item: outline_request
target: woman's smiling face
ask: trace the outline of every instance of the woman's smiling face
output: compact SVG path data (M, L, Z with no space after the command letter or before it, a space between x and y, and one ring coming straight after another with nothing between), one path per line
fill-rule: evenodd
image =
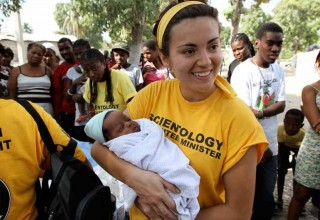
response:
M165 65L167 65L175 75L180 82L180 87L182 94L187 101L200 101L205 99L212 94L216 87L214 83L215 78L220 68L222 60L222 54L220 44L219 25L216 19L206 16L186 19L175 25L171 28L169 47L169 56L160 55Z

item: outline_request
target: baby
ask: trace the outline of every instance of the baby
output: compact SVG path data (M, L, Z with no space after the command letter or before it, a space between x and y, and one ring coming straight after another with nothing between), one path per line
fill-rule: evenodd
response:
M104 144L119 157L143 169L158 173L162 178L175 185L180 189L181 193L177 194L169 193L175 202L177 211L180 219L194 219L198 213L200 208L197 198L199 193L199 187L200 177L189 164L189 160L175 144L165 137L162 128L154 122L147 119L132 120L122 113L114 109L110 109L96 115L88 121L85 127L85 133L90 137ZM123 189L126 211L131 207L137 195L134 190L125 185Z

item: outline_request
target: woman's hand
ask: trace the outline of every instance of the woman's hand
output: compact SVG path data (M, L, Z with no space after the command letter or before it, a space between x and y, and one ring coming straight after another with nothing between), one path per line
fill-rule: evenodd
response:
M83 85L87 80L87 76L84 74L81 75L81 76L74 80L73 80L72 84L75 86L79 85Z
M180 193L179 189L174 185L162 179L159 175L152 172L143 170L135 166L128 162L121 159L103 145L97 141L93 143L91 150L91 155L93 158L100 166L117 179L126 184L133 189L134 189L137 194L138 199L135 201L138 207L145 215L151 219L160 219L158 215L161 215L163 219L173 220L179 218L172 212L176 209L174 201L169 195L167 189L173 193Z
M173 200L169 195L167 189L173 193L180 193L179 189L174 185L166 181L156 174L148 171L141 171L143 170L139 171L139 175L134 175L138 178L133 179L131 187L135 190L138 195L135 202L136 206L150 219L165 219L174 220L179 218L173 213L176 212L176 208L175 204Z
M110 68L113 69L118 69L118 70L122 69L122 68L121 64L117 63L115 64Z
M151 66L152 65L145 65L142 70L143 73L150 72L156 72L156 68Z
M84 101L83 96L82 94L73 94L72 97L73 101L77 103L82 102Z

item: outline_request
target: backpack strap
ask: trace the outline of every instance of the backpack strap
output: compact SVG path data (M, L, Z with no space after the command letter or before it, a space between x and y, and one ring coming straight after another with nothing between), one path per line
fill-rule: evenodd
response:
M53 141L49 131L47 127L39 114L30 103L26 100L22 99L18 99L17 102L24 107L33 118L36 122L38 126L38 129L43 140L47 148L51 155L57 151L57 148ZM70 140L66 147L64 147L62 151L64 154L71 155L73 156L75 152L76 146L77 148L77 143L74 139L70 138Z
M21 99L17 100L17 102L24 107L33 118L36 122L38 126L38 129L42 138L44 142L51 155L52 154L57 151L56 146L55 146L51 136L46 125L45 124L39 114L34 108L28 101L23 99Z

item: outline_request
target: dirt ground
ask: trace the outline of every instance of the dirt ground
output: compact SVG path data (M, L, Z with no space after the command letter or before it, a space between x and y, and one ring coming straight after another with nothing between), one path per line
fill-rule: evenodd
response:
M286 111L292 108L296 108L300 109L301 99L301 92L303 87L309 83L313 82L313 79L301 81L299 77L293 74L287 74L286 79L286 91L287 93L286 108L284 112L277 117L280 124L283 121L284 115ZM272 219L277 220L283 220L287 219L288 207L293 193L292 188L292 180L293 176L292 173L291 168L286 176L283 198L283 211L279 213ZM317 220L318 209L311 204L311 200L306 204L305 209L306 211L301 215L300 219L311 220ZM305 118L304 127L306 130L310 127L308 122ZM277 194L275 189L275 199L277 198Z
M296 74L296 71L289 71L285 68L286 74L286 107L283 113L278 115L278 122L282 123L286 111L290 109L295 108L300 109L301 99L301 92L304 86L309 84L315 81L318 76L315 76L313 66L311 65L311 68L305 69L302 74L301 69L306 66L310 67L310 65L306 65L303 61L309 62L312 59L301 59L299 65L300 67L299 74ZM293 176L292 171L290 168L286 177L284 190L283 197L283 210L273 217L273 220L283 220L287 219L288 209L289 204L293 193L292 186L292 182ZM301 215L300 219L305 220L317 220L318 209L311 204L311 200L306 204L305 209L306 211ZM305 118L304 124L304 128L307 129L310 127L308 122ZM228 67L224 66L221 75L225 76L227 68ZM277 200L277 193L276 186L274 194Z

